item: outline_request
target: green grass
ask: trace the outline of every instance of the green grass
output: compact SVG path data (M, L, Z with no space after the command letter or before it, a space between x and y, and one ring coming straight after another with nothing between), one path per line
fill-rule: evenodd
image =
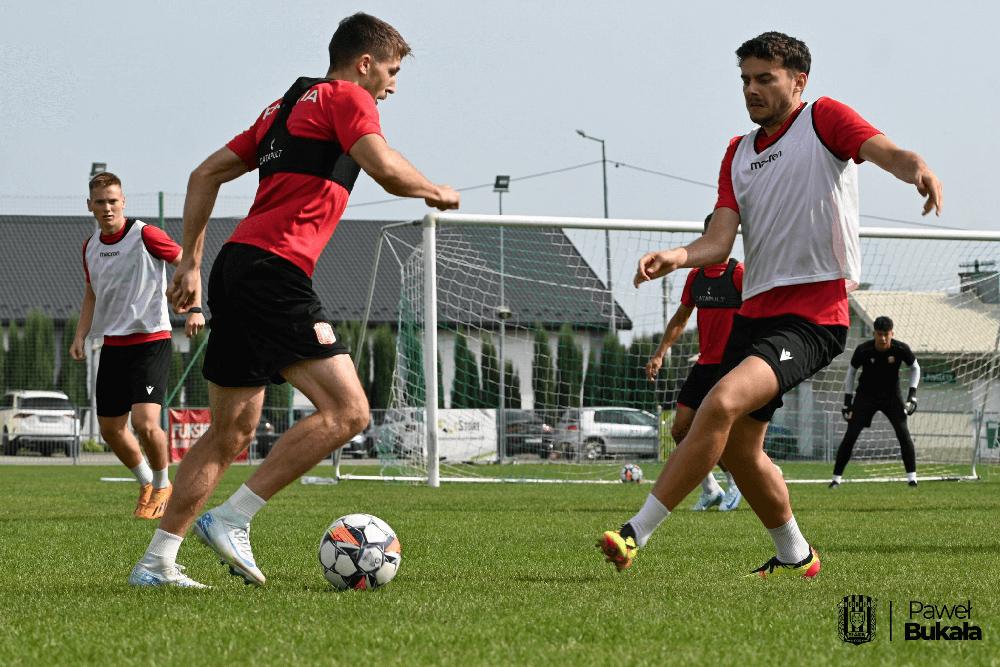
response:
M193 540L186 541L179 556L191 576L214 587L212 591L134 590L125 585L127 574L148 543L154 524L131 519L134 485L99 483L101 475L122 476L119 468L14 466L0 469L0 664L139 664L172 665L305 664L400 665L685 665L1000 664L1000 478L970 483L925 483L913 490L901 484L848 484L833 492L820 485L790 486L798 523L823 555L823 571L815 582L747 579L741 576L774 553L770 540L746 505L733 514L688 512L692 497L659 530L631 570L617 575L592 546L600 532L627 519L642 503L649 485L446 485L436 490L416 485L353 481L334 486L291 486L275 498L254 521L253 548L269 582L262 590L243 586ZM400 574L387 588L371 592L333 592L324 581L315 554L322 530L336 517L356 510L376 514L394 526L404 547ZM972 619L985 634L982 642L901 642L903 617L910 599L947 605L972 601ZM839 640L836 604L847 594L866 594L878 599L878 631L874 642L856 647ZM221 501L251 472L237 466L228 473L215 498ZM894 602L894 641L889 642L888 601ZM328 465L312 474L330 475Z

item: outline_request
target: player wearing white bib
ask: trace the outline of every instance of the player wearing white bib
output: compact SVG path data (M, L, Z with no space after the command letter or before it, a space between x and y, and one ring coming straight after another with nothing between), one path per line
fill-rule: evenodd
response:
M681 268L706 266L728 258L740 225L746 253L742 303L721 363L720 377L699 408L687 437L672 453L641 510L616 531L605 531L597 545L619 571L629 567L638 549L721 458L773 540L777 554L752 573L761 576L788 575L812 579L820 570L819 556L799 531L782 476L762 448L768 422L782 402L782 395L824 367L844 349L848 323L847 293L860 279L856 164L867 160L916 188L926 199L922 212L941 211L942 185L918 154L901 149L847 106L824 97L809 105L801 100L809 76L811 57L805 43L781 33L769 32L747 41L736 51L748 115L760 128L731 142L720 171L719 197L708 233L685 247L648 253L640 259L634 281L636 286Z
M83 245L85 288L81 311L70 354L75 360L85 360L85 338L89 335L104 336L96 385L97 418L102 436L122 463L134 474L141 488L133 516L155 520L161 516L172 491L167 472L169 460L166 435L159 424L171 359L171 331L166 298L166 264L178 265L183 251L163 230L124 216L125 199L118 176L105 172L90 180L88 207L100 227ZM185 332L190 336L201 330L205 322L200 307L189 309ZM130 412L135 435L127 427Z

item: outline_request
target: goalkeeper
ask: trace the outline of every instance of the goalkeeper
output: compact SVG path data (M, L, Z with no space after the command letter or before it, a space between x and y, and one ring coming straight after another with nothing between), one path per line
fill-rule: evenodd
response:
M907 481L910 486L917 486L914 445L907 424L907 417L915 412L917 407L916 392L920 377L920 368L915 356L907 344L893 338L893 322L888 316L880 316L874 320L874 339L860 344L853 353L845 384L845 399L842 414L849 425L838 450L830 488L838 487L858 436L863 429L870 426L875 412L882 411L890 421L900 445ZM911 367L908 395L904 404L899 387L899 370L902 362ZM854 380L858 369L862 370L856 396L854 394Z

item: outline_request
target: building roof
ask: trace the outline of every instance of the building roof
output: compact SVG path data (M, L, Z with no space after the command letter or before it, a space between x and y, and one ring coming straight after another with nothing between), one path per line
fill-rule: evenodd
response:
M983 303L972 290L955 294L940 292L896 292L860 290L852 293L850 299L853 310L870 327L877 316L888 315L893 321L895 335L910 346L914 353L949 355L976 354L991 354L995 352L1000 321L1000 306Z
M585 328L606 329L608 325L608 290L561 230L550 228L528 229L505 229L505 300L513 312L510 322L529 325L538 322L552 329L566 323ZM31 309L40 309L55 320L64 320L79 311L83 291L82 242L95 231L92 216L30 216L0 215L0 235L6 248L5 261L0 262L0 321L23 320ZM459 300L439 309L441 323L489 326L497 320L499 260L496 228L464 227L448 229L449 246L460 249L458 254L444 252L444 232L439 232L439 283ZM363 320L380 230L393 221L343 220L317 264L312 281L329 317L335 321ZM403 261L420 243L422 231L419 224L394 227L390 232L392 248L383 247L373 295L370 324L397 323L400 287L399 257ZM206 282L210 265L240 219L214 217L207 226L202 279ZM182 237L182 224L179 218L166 218L163 227L178 243ZM618 329L631 329L632 323L617 302L615 308ZM542 262L525 260L531 249L531 256L543 256L550 261Z

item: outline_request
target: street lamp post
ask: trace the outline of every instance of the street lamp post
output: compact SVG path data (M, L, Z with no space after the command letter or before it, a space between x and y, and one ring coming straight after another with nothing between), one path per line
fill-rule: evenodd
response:
M505 394L506 390L504 368L504 352L506 321L512 314L505 301L505 285L504 228L501 224L499 231L499 304L496 310L496 315L499 321L499 357L498 364L499 384L498 427L498 457L501 462L506 456ZM510 175L496 175L493 191L498 193L498 200L499 214L502 215L502 195L509 191Z
M609 330L612 334L616 333L615 308L615 303L613 295L612 269L610 243L610 235L609 230L605 229L605 253L608 291L610 303ZM588 135L583 130L577 129L577 134L583 138L600 143L602 154L603 200L604 218L609 218L608 203L607 172L606 165L607 165L606 154L605 140Z

